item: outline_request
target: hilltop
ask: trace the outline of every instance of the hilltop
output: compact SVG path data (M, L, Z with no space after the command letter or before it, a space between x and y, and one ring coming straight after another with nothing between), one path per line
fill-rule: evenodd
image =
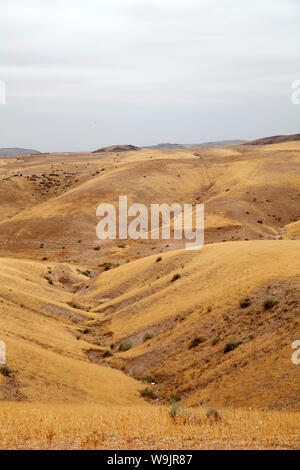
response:
M300 140L300 134L293 134L291 135L281 135L263 138L247 142L247 145L266 145L283 143L287 142L298 141Z
M132 145L113 145L111 146L100 148L92 152L93 153L107 153L105 152L114 153L119 152L136 151L141 150L140 148Z

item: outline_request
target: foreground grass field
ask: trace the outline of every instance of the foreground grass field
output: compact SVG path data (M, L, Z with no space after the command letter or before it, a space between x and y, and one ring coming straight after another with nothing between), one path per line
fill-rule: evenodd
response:
M195 408L180 411L177 417L171 419L168 407L157 406L107 407L92 405L82 405L27 403L0 403L0 449L152 449L156 450L177 449L300 449L300 413L272 411L265 411L234 409L221 409L221 419L208 418L205 413L205 409Z

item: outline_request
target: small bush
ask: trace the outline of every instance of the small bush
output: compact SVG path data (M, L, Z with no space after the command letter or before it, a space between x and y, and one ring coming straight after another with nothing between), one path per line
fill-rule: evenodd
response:
M162 261L162 257L160 255L156 260L157 263L161 261Z
M171 404L169 411L169 416L173 419L175 419L179 414L181 410L180 404L179 406L174 400Z
M264 309L267 310L271 309L276 305L279 303L277 299L271 298L269 298L265 300L263 304Z
M110 350L106 350L107 351L104 351L102 356L104 357L102 358L105 358L113 356L113 354Z
M5 366L0 367L0 372L3 376L8 377L11 375L12 371L8 366L4 365Z
M192 341L189 346L189 350L190 349L197 347L200 344L205 341L205 337L201 336L197 336L199 337L195 337Z
M241 300L240 301L239 303L241 308L246 308L250 306L251 304L251 299L248 297L245 298Z
M152 376L150 375L144 375L140 377L141 382L142 381L145 381L150 383L154 381Z
M132 344L129 342L123 342L125 343L121 343L119 347L119 351L127 351L132 348Z
M255 336L254 333L250 333L250 335L249 333L246 339L246 341L250 341L254 339Z
M150 388L146 388L141 390L140 391L140 395L143 397L147 397L152 399L156 399L160 396Z
M177 274L174 274L171 280L171 282L175 282L177 280L181 278L181 276L178 272Z
M179 396L176 394L172 394L169 396L169 400L171 404L174 403L179 402L181 400Z
M205 406L205 415L208 419L212 419L216 421L219 421L221 419L221 415L219 411L215 408L211 406L207 406L206 408Z
M153 334L149 333L146 333L143 338L143 342L145 342L153 338Z
M197 415L193 413L189 410L180 406L177 402L172 402L169 411L169 415L174 421L177 420L183 424L199 424L199 419Z
M106 271L110 270L113 266L113 264L109 262L105 262L105 263L99 265L99 267L103 267L104 269L104 271Z
M69 304L72 308L77 309L81 309L81 306L80 306L74 302L72 301L70 302L68 302L68 306Z
M88 270L84 271L82 271L81 274L87 277L91 278L91 276L92 276L90 271Z
M212 346L214 346L219 342L220 338L219 336L215 336L212 340Z
M238 347L238 346L243 343L240 340L234 339L226 343L224 350L224 354L228 353L228 352L232 351Z

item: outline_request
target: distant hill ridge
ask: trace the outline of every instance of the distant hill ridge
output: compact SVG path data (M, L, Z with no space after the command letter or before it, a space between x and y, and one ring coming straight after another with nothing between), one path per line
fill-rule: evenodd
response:
M163 149L180 149L199 148L203 148L220 146L235 145L239 145L247 143L247 141L245 140L233 139L235 140L225 140L217 141L205 142L198 144L188 144L166 143L161 143L156 145L150 146L146 146L143 148L153 150L158 149L156 150Z
M111 146L100 148L92 152L93 153L112 152L110 153L117 152L133 151L137 151L141 150L141 148L131 145L113 145Z
M42 153L36 150L20 148L19 148L0 148L0 157L12 157L16 156L33 155L38 155Z
M300 139L300 134L292 134L290 135L282 135L267 137L259 139L254 140L246 143L248 144L246 145L268 145L272 144L288 142L295 141L299 141Z

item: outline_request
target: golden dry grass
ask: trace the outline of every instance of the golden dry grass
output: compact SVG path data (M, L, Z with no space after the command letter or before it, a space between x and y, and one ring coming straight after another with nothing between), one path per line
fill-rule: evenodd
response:
M5 217L0 224L0 254L41 260L44 253L53 261L65 261L97 267L101 260L119 263L149 255L152 249L167 251L163 241L144 243L126 240L126 250L119 250L114 242L104 242L96 258L93 249L96 243L95 230L98 219L95 214L98 204L102 202L117 203L119 195L127 194L129 203L142 201L147 205L164 202L169 203L205 202L206 222L206 242L264 239L275 239L281 228L295 221L299 215L299 175L300 161L299 142L269 146L239 146L223 148L126 152L121 155L105 154L100 158L94 154L80 155L59 155L27 157L26 162L8 159L0 168L0 191L5 209ZM171 240L168 250L182 248L182 242ZM43 185L44 173L54 184L49 190ZM45 242L44 252L38 250L39 242ZM22 172L23 177L13 177L18 172ZM30 180L33 174L38 176L36 180ZM83 244L77 244L79 238Z
M182 417L170 419L168 407L150 406L140 407L136 406L126 407L115 406L111 408L93 405L48 405L37 403L18 404L14 403L0 403L0 449L153 449L157 450L178 449L300 449L300 414L288 412L229 409L220 410L222 418L217 422L205 416L203 409L191 409Z

